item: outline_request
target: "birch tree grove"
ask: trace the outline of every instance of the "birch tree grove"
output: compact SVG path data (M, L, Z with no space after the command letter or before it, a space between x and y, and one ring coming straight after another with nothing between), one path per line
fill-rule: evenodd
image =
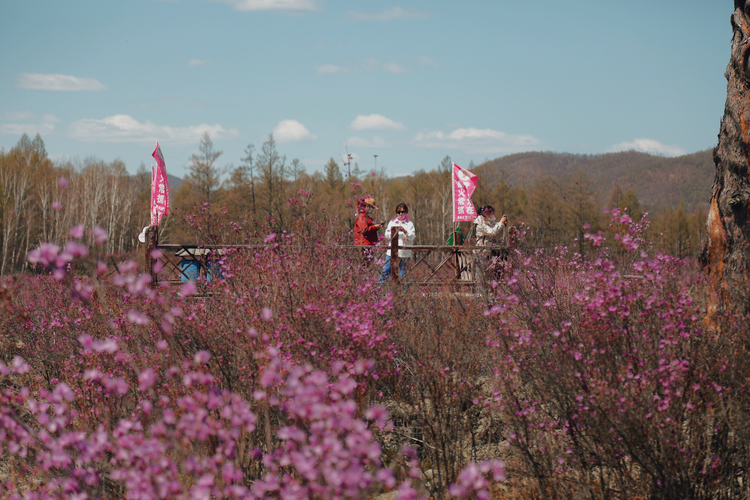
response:
M21 223L31 198L29 191L29 172L21 167L9 166L4 165L0 177L0 183L2 183L2 262L0 273L4 274L7 268L17 259L18 253L23 246L22 237L23 233Z
M38 134L32 142L25 133L14 148L0 157L0 216L2 259L0 266L0 275L14 270L18 261L23 261L35 235L32 227L38 207L33 203L38 200L34 189L40 179L52 170L52 162L48 160L42 139Z
M11 274L25 269L27 253L44 241L62 245L68 240L72 226L84 224L84 243L94 243L89 231L97 226L106 230L110 236L104 246L91 246L103 254L125 253L135 248L140 228L148 222L148 200L139 194L143 187L136 177L130 176L123 163L117 160L110 163L88 158L81 164L66 163L55 167L49 159L42 140L38 135L32 142L26 135L9 151L0 151L0 247L2 254L0 261L0 274Z

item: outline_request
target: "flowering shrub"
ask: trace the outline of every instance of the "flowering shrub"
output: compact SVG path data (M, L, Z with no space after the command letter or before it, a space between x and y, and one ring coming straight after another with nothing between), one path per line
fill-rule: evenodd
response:
M378 381L390 375L398 348L393 335L393 293L382 293L358 274L359 258L325 253L331 248L308 232L303 238L284 234L266 236L263 247L228 254L223 261L224 279L210 284L211 299L195 298L198 289L191 281L174 290L167 286L151 287L151 278L132 261L119 262L113 270L102 262L91 261L85 246L45 247L34 250L28 257L48 273L18 277L2 284L2 392L0 396L0 444L6 469L1 470L3 495L15 498L291 498L357 498L395 489L401 498L421 498L424 492L416 451L402 446L383 463L376 433L392 433L393 425L374 392ZM459 491L463 496L487 490L486 478L475 483L464 478ZM72 265L91 274L74 273Z
M376 271L362 265L360 255L337 249L331 226L304 217L304 205L293 199L301 223L294 233L253 232L211 218L211 233L257 244L222 256L222 277L210 283L154 286L133 260L108 267L79 244L34 249L29 256L43 273L10 279L0 285L0 439L2 496L17 498L370 498L392 491L400 498L579 498L740 498L747 493L748 451L746 333L738 318L726 318L721 331L705 330L701 276L689 263L655 252L642 235L648 223L614 213L611 242L601 234L586 235L593 257L586 259L561 248L550 253L515 247L481 295L424 293L417 289L374 285Z
M521 458L527 471L535 476L543 496L562 497L585 495L625 498L738 498L746 493L745 481L736 474L750 459L744 445L749 427L740 418L748 409L742 395L749 387L745 378L736 376L748 369L745 358L736 351L747 342L746 333L728 318L723 332L703 330L703 312L693 292L701 286L697 275L686 262L661 254L650 254L641 236L642 226L615 212L618 265L603 252L590 262L568 257L566 252L526 258L507 281L498 287L494 305L485 313L496 319L496 330L489 343L496 352L495 376L499 386L491 401L501 416L504 437ZM597 246L602 244L602 236L587 236Z

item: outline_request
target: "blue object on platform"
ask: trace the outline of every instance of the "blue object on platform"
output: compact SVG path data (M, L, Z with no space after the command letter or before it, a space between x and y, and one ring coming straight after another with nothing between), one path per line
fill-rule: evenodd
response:
M223 271L220 260L209 260L207 264L206 281L211 282L213 278L219 280L223 279Z
M182 282L192 281L196 282L200 280L200 264L197 260L191 259L183 259L180 263L180 268L184 274L179 275Z

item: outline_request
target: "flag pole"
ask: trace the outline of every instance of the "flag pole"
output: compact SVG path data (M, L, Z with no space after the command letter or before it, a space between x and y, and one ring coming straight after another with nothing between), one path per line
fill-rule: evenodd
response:
M451 173L450 175L452 191L452 227L451 238L454 248L456 245L456 222L455 218L456 213L455 198L455 184L454 173L455 165L456 164L452 163L451 168ZM460 279L461 272L460 274L458 254L454 249L453 254L455 271L456 269L455 278L456 280Z

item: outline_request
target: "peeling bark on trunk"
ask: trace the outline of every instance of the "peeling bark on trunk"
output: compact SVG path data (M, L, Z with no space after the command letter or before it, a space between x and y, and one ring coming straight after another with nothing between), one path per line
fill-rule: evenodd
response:
M721 123L717 146L713 154L716 170L707 222L708 241L704 257L713 292L709 303L708 318L710 322L723 312L750 314L750 197L750 0L734 0L735 9L731 17L733 32L730 61L725 72L728 83L724 116Z

